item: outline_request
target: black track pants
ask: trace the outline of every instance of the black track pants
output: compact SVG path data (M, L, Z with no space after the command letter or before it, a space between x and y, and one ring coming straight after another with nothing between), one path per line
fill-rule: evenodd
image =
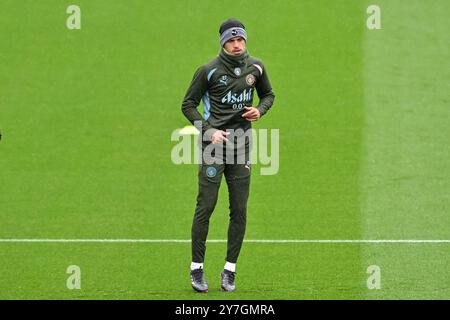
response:
M221 182L222 175L225 175L229 193L229 201L230 217L228 230L227 253L226 261L236 263L238 258L244 237L246 226L246 220L247 202L249 194L250 178L250 164L199 164L198 181L199 187L195 212L192 227L192 262L203 263L206 249L205 244L208 232L210 218L217 202L218 193Z

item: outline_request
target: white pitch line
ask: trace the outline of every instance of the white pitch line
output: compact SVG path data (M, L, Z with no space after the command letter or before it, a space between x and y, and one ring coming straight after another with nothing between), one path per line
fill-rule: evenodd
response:
M377 244L390 243L399 244L403 243L410 244L425 244L429 243L434 244L439 244L450 243L450 240L431 240L409 239L387 240L360 240L356 239L350 240L324 240L314 239L310 240L296 239L249 239L243 241L246 243L271 243L275 244L280 243L328 243L341 244L348 243L371 244ZM188 239L0 239L0 243L189 243L192 241ZM220 239L207 240L208 243L226 243L228 240Z

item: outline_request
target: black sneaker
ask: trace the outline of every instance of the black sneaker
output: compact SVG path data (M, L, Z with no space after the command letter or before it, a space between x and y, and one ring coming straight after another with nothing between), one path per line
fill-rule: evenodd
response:
M224 270L221 274L221 287L223 291L228 291L230 292L235 290L235 272L234 272L224 269Z
M193 289L198 292L202 292L203 293L208 292L208 285L205 279L204 273L202 268L198 268L200 269L191 270L190 273L191 281Z

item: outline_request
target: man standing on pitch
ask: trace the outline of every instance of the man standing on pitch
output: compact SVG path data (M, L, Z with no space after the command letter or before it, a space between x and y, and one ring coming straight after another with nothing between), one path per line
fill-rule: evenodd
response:
M227 158L220 152L214 155L221 160L206 164L203 159L199 166L198 179L199 187L195 212L192 227L192 260L190 273L192 286L197 292L208 292L208 285L204 277L203 265L210 217L216 205L222 174L224 174L228 185L230 216L228 234L226 262L221 277L222 281L221 286L224 291L235 291L235 267L245 233L247 204L250 182L250 139L244 138L244 143L240 148L234 145L238 137L229 135L231 130L248 132L251 127L251 122L256 121L269 110L273 103L274 97L267 73L261 61L249 55L246 49L247 35L244 25L236 19L229 19L222 23L219 30L221 49L219 55L206 64L198 68L184 98L182 105L182 112L191 123L201 124L201 137L206 137L201 144L203 152L210 144L223 145ZM257 107L252 107L253 95L255 88L260 101ZM201 100L203 100L203 116L196 110ZM232 151L237 152L228 158L229 144L233 145ZM245 157L244 161L237 160L240 152ZM204 159L204 151L201 158Z

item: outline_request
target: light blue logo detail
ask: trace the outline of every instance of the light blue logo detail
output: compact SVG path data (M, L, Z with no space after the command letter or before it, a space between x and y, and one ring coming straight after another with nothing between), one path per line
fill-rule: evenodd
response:
M217 169L214 167L208 167L206 170L206 175L211 178L216 176L217 172Z
M219 82L224 85L226 86L227 85L227 81L228 81L227 75L223 75L220 79Z

